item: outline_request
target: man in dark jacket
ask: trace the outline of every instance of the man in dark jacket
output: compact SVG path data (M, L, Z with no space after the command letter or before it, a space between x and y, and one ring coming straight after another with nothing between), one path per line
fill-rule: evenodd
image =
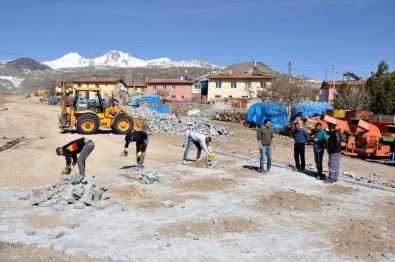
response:
M294 150L294 156L296 168L299 170L305 170L305 145L308 140L308 134L305 129L301 128L299 123L295 122L294 127L293 138L295 139Z
M65 156L66 162L66 167L63 169L62 174L66 175L70 174L71 171L74 167L76 163L79 169L79 173L72 176L71 182L74 184L80 183L84 179L85 175L85 162L87 158L94 148L96 146L92 140L82 137L82 138L72 141L62 147L58 147L56 150L57 155ZM79 157L76 155L79 154Z
M328 161L329 174L328 178L323 182L325 183L332 183L337 182L339 173L339 167L342 148L341 145L341 136L340 131L336 129L336 125L334 124L330 124L329 127L330 131L329 133L329 137L327 146L327 150L329 155L329 163Z
M136 142L136 156L137 168L142 170L144 162L145 154L148 144L148 135L146 132L140 131L132 131L132 132L128 134L125 137L125 141L124 154L126 157L128 153L127 150L128 147L131 142Z

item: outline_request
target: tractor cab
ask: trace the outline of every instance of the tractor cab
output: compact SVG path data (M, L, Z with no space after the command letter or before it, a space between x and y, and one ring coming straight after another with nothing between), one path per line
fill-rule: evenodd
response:
M104 113L104 103L105 103L101 98L100 89L98 88L90 88L88 91L88 88L78 88L76 89L75 90L75 98L73 104L74 109L75 107L75 112L84 111L92 111L96 113Z

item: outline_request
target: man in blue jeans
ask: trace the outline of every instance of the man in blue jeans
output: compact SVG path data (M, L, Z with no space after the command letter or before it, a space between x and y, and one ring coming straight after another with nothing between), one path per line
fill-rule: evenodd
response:
M259 147L260 153L260 173L265 174L263 173L268 173L270 172L272 156L272 145L274 149L275 147L275 143L273 133L271 129L270 128L270 122L269 118L264 120L264 125L258 129L257 134L257 139ZM266 154L267 160L267 167L265 171L264 167L264 158Z
M196 160L198 161L200 160L201 152L202 149L207 153L210 159L212 159L215 157L209 144L211 141L211 137L207 136L207 137L202 134L195 132L191 132L188 136L187 144L186 144L182 162L183 165L187 164L187 157L190 149L193 143L197 148L197 153Z

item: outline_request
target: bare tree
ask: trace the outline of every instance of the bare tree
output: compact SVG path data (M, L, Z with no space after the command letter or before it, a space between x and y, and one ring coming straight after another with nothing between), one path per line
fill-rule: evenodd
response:
M297 78L289 78L286 76L278 76L272 83L272 85L259 93L259 97L264 101L270 101L279 102L283 104L286 108L287 112L290 113L291 107L294 103L305 101L315 101L318 93L316 89L306 82Z
M360 85L351 87L345 82L343 82L340 87L336 91L333 101L333 105L335 109L354 110L365 110L369 108L369 105L367 99L367 92L364 85Z

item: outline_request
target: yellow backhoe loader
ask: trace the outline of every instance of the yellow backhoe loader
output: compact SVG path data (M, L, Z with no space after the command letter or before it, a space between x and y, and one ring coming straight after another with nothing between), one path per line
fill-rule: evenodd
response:
M140 130L145 121L145 120L138 118L132 118L125 109L118 107L106 105L105 101L101 97L101 88L74 88L74 102L69 106L66 105L66 82L64 79L62 82L61 114L59 116L59 127L63 130L72 130L76 129L79 134L96 134L100 128L111 128L115 134L126 134L133 130Z

